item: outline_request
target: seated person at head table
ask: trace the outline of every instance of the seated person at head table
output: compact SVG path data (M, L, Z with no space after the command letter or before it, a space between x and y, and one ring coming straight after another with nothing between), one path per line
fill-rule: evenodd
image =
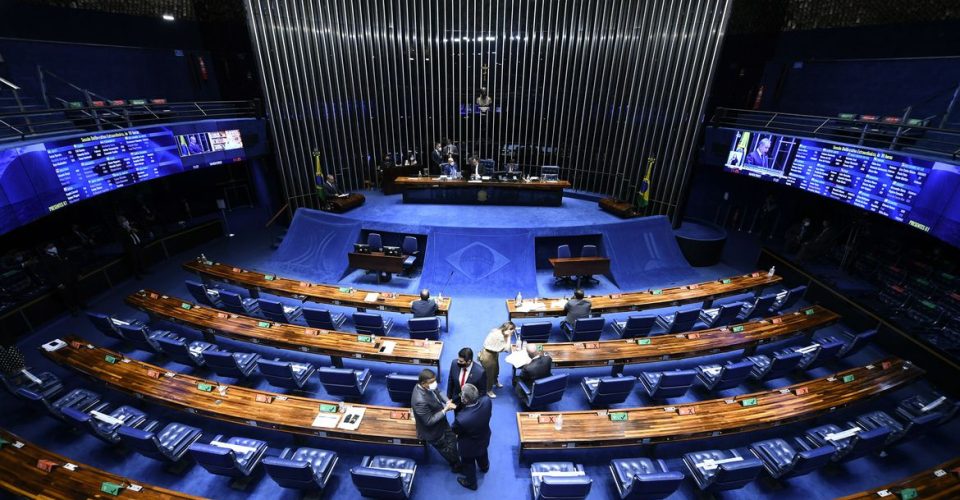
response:
M479 160L475 157L470 157L467 162L466 172L469 172L474 179L480 179L482 174L480 165Z
M430 293L428 289L422 289L420 293L420 299L411 302L411 310L415 318L436 316L438 309L437 303L430 297Z
M335 178L332 174L328 174L325 179L323 186L324 191L327 197L333 197L342 194L336 182Z
M548 377L552 375L552 360L549 355L544 354L538 349L538 345L529 342L526 346L526 353L531 358L530 362L522 367L520 371L519 379L529 387L537 380Z
M403 162L403 165L408 166L414 166L418 165L418 162L416 156L413 151L408 151L406 156Z
M570 328L572 328L576 320L590 315L592 305L589 300L584 299L584 292L581 288L574 291L574 297L567 301L563 310L566 315L564 322L568 324Z
M449 156L447 161L442 167L442 174L452 178L460 178L460 171L458 166L452 156Z

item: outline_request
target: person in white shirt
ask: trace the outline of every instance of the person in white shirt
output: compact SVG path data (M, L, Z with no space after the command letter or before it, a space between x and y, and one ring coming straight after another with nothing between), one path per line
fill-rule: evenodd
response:
M487 382L486 385L488 390L487 395L492 398L497 398L494 389L504 387L499 382L499 353L510 350L512 344L511 339L516 330L516 325L508 321L498 327L491 330L486 337L479 355L479 360L486 373Z

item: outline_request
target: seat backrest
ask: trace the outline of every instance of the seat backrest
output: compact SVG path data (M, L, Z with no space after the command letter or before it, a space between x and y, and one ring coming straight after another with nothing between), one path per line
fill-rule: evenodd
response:
M574 327L576 332L598 332L602 331L605 323L604 317L590 317L588 318L580 318L576 320Z
M391 373L386 376L387 389L392 401L408 405L410 404L413 391L418 382L418 377L415 375L403 375L395 373Z
M209 367L219 374L227 376L243 376L239 369L237 362L232 352L220 350L209 350L203 354L208 367Z
M795 456L792 467L788 474L791 477L803 475L826 466L829 463L836 452L836 448L831 445L825 445L809 450L805 450L801 451Z
M636 377L630 376L626 376L616 377L611 376L600 378L597 390L597 395L616 394L631 393L636 383Z
M154 339L160 347L163 352L171 358L176 361L187 364L193 364L195 363L191 355L188 343L182 338L160 336Z
M242 297L238 294L227 290L221 290L219 296L222 302L227 306L231 308L236 309L245 310Z
M920 435L939 425L941 416L936 413L929 413L918 417L911 418L908 422L905 430L904 437Z
M275 315L279 315L281 317L285 317L283 306L283 304L278 301L259 298L258 303L262 311L262 312Z
M321 309L305 306L303 306L302 311L304 320L312 327L330 330L335 329L330 311L325 309Z
M713 390L723 390L735 387L739 385L748 377L754 365L751 361L745 359L738 361L728 363L722 366L722 370Z
M685 476L682 472L676 471L670 471L645 474L634 474L630 489L631 492L638 492L638 498L653 499L658 499L665 498L673 494L678 488Z
M418 243L417 239L413 236L407 236L404 237L402 244L402 249L403 253L407 254L411 254L418 251Z
M436 317L426 317L422 318L411 318L408 322L408 328L412 336L413 332L435 332L439 330L440 326L439 319Z
M344 368L322 367L318 369L318 374L320 379L323 384L327 384L343 386L356 386L358 382L354 370Z
M792 352L788 353L775 353L771 358L770 366L764 379L774 379L779 378L796 369L799 365L802 359L802 354L797 352Z
M785 299L780 305L778 309L783 310L788 309L795 305L804 295L808 286L802 285L796 287L789 290Z
M91 323L102 333L110 337L111 337L123 340L123 338L116 328L109 315L97 312L87 312L86 314Z
M369 233L367 239L367 245L370 247L371 251L382 251L382 239L380 233Z
M310 463L305 461L296 461L274 457L267 457L262 462L267 472L281 487L302 489L310 486L316 484L314 473Z
M536 380L533 385L531 393L531 401L539 401L542 403L556 401L562 398L562 395L566 388L568 376L566 373L559 375L554 375ZM554 399L552 397L558 394L561 396ZM548 398L548 402L543 400Z
M584 245L581 250L581 257L596 257L598 254L598 250L596 245Z
M265 377L279 379L286 379L293 380L294 376L290 362L278 360L269 360L262 358L257 360L258 369Z
M150 338L147 326L130 324L128 325L117 325L117 328L125 339L132 344L140 349L152 351L156 349L154 340Z
M520 329L520 335L523 340L538 342L545 342L549 339L552 329L552 323L548 322L533 322L523 324Z
M713 482L710 489L716 491L733 489L738 488L756 479L762 469L762 462L756 458L750 457L746 457L741 461L724 463L719 465Z
M356 327L377 328L382 328L384 324L382 316L376 314L357 312L352 315Z
M771 307L776 300L777 296L776 294L768 294L757 297L749 310L749 312L743 319L751 319L762 316L768 313Z
M652 396L657 399L679 397L685 394L691 386L695 378L696 374L696 370L674 370L663 372L660 378L657 386Z
M406 494L400 472L395 471L365 467L354 467L350 469L351 478L354 484L360 492L362 496L377 498L406 498Z
M187 279L185 283L188 290L197 302L203 304L210 306L214 305L207 292L206 286L200 282Z
M877 334L877 329L872 329L857 333L841 351L840 356L845 357L850 356L856 353L868 345Z
M673 332L692 330L694 325L699 319L699 309L691 309L689 310L677 311L671 330Z
M566 244L557 246L557 258L571 258L571 253L569 245Z
M219 474L239 472L240 468L234 452L230 449L201 443L194 443L189 448L190 453L199 464L212 473Z
M132 449L143 455L153 458L159 458L164 456L160 448L160 444L154 433L124 425L120 425L117 432L121 442L128 448Z
M592 484L592 479L588 476L548 476L543 477L540 487L539 499L579 499L584 498L589 494Z
M656 321L656 315L633 315L628 318L623 330L623 336L628 338L637 337L644 337L648 336Z
M891 432L891 429L885 426L879 426L877 428L861 432L856 435L852 444L849 450L843 457L844 460L851 460L862 457L871 453L878 452L884 447Z
M836 359L840 351L845 345L839 341L822 341L819 348L815 352L810 360L804 368L809 369L817 367L832 361Z
M727 325L733 322L743 307L743 302L737 302L721 305L713 322L709 327L718 327Z

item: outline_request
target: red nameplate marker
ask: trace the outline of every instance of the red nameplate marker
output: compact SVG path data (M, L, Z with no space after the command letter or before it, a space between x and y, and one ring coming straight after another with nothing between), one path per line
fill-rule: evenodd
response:
M680 407L678 410L678 414L681 415L688 415L695 414L696 412L696 408L694 407Z
M239 268L235 267L233 269L232 267L232 272L237 273L242 271Z
M222 312L218 312L217 315L218 318L225 319L229 317L228 314Z
M305 330L305 333L308 335L319 335L319 331L315 329L311 329L309 328Z
M149 295L150 299L154 299L155 300L159 298L159 295L156 293L150 293Z
M256 401L261 403L265 403L269 404L273 401L273 397L262 394L257 394L256 397Z
M299 284L302 287L309 287L309 283L301 281Z
M783 320L781 319L783 318L775 317L777 318L772 318L771 320L773 324L781 324Z
M392 411L390 415L391 419L404 420L409 420L410 416L410 413L406 411Z
M794 390L794 394L798 396L807 394L809 391L808 387L800 387L795 389Z
M41 470L45 472L52 472L53 468L59 465L52 461L44 459L39 459L37 462L36 467Z
M75 349L80 349L84 346L83 345L81 342L77 341L71 341L70 344L71 347Z
M544 424L547 423L554 423L556 419L556 416L550 415L542 415L538 417L538 423Z
M697 284L692 284L687 286L688 287L686 288L691 290L699 288L699 285Z
M692 333L687 335L687 339L693 340L694 339L699 339L700 337L701 336L697 333Z
M888 369L892 366L892 362L888 361L883 361L881 365L884 370Z
M758 277L760 276L759 272L755 272L751 274L751 277Z
M161 378L161 374L159 371L152 369L147 370L147 375L152 378L157 379Z

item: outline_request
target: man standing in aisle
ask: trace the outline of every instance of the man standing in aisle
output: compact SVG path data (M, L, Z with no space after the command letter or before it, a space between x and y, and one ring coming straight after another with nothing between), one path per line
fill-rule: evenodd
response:
M455 409L456 405L445 397L439 390L435 373L429 369L423 369L419 375L418 384L414 387L411 402L418 438L427 442L436 449L451 466L454 473L458 473L462 470L462 466L457 448L457 440L446 418L446 413Z
M487 451L491 435L490 424L492 413L492 403L489 398L482 396L482 392L472 384L465 384L462 388L461 396L463 406L457 414L454 421L453 430L457 437L460 456L463 467L464 477L458 477L458 483L467 488L473 490L477 490L477 466L485 474L489 469L490 464Z

